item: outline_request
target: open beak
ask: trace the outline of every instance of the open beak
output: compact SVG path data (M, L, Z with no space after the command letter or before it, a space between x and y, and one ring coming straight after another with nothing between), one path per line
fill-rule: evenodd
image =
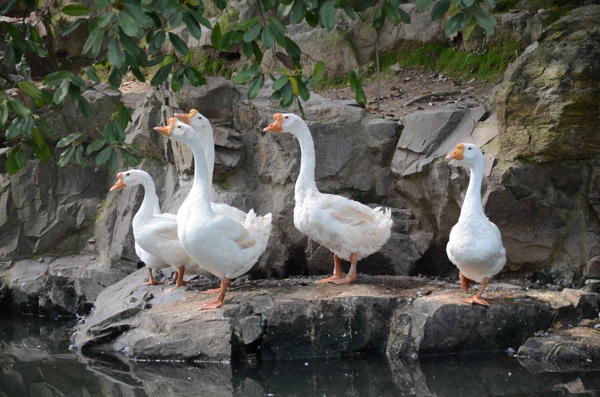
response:
M173 117L169 119L169 125L165 126L154 127L154 129L167 137L170 137L174 124L177 120L177 119Z
M447 155L446 158L446 159L450 159L463 160L464 156L464 150L465 148L463 144L458 144L456 150L455 150Z
M282 128L283 118L281 113L277 113L273 116L275 121L271 124L263 129L263 131L277 132L281 132Z
M118 180L110 190L111 191L123 188L127 186L123 180L122 178L122 174L118 172L117 176Z

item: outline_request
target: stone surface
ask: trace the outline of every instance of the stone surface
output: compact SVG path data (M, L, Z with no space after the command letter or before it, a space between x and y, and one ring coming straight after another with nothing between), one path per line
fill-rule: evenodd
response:
M597 104L600 100L600 89L598 83L600 51L600 34L597 29L600 22L600 4L578 8L546 28L545 34L510 65L505 75L498 97L498 117L501 127L500 140L502 155L510 159L525 158L540 161L549 161L591 158L600 154L600 140L597 133L600 127Z
M227 294L223 308L209 311L198 311L200 303L211 298L200 291L216 286L216 281L202 278L168 294L161 293L165 286L140 286L145 276L145 269L141 269L119 282L105 289L95 302L95 311L78 323L72 342L79 351L85 354L101 351L124 355L134 359L235 361L240 359L279 360L350 356L358 354L386 354L391 357L472 351L495 351L518 348L526 339L538 331L551 328L554 321L568 322L581 317L598 316L598 311L580 310L580 299L574 304L564 297L579 295L577 291L562 293L529 290L507 285L489 285L486 298L492 305L488 308L461 303L469 295L459 290L457 285L421 278L361 275L356 283L345 286L314 283L315 279L306 277L277 280L237 280ZM590 303L599 304L600 294L580 293Z

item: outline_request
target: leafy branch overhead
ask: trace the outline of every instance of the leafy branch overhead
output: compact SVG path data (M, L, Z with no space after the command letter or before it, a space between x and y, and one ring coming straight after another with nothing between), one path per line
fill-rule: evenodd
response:
M284 109L295 104L302 111L301 102L309 99L309 88L324 76L326 69L325 60L314 60L314 68L308 73L303 64L302 50L289 35L288 26L301 23L332 32L342 16L369 21L378 33L388 23L394 26L410 22L410 17L400 6L401 0L258 0L259 16L226 24L221 17L228 6L227 0L212 0L219 14L210 19L206 15L204 4L197 0L97 0L94 10L80 4L70 4L59 9L52 0L41 4L33 0L10 0L0 3L3 29L7 32L4 39L3 67L13 76L0 92L0 129L4 134L0 155L7 155L6 170L13 175L32 158L48 161L58 154L58 165L63 166L75 162L84 167L86 156L94 155L96 165L106 164L110 173L116 171L120 160L131 166L136 165L135 146L125 143L125 130L130 120L129 111L120 104L115 110L111 122L104 126L98 126L97 137L91 141L79 132L60 137L43 115L49 107L61 108L70 102L85 117L92 117L94 113L83 92L94 88L84 78L96 84L102 80L94 65L89 66L79 75L63 70L56 70L45 77L41 83L34 82L26 56L30 54L52 61L47 45L49 41L41 38L36 27L40 23L51 24L67 19L69 23L62 27L46 26L46 31L58 31L61 36L74 35L87 25L88 35L83 47L83 55L92 56L97 63L109 66L109 72L104 78L114 90L120 86L125 75L130 74L140 81L156 86L169 81L171 89L176 92L181 89L186 79L194 86L205 84L205 76L188 62L190 50L185 40L174 32L183 25L191 37L200 40L204 31L208 32L211 45L217 50L227 51L238 47L247 61L234 78L235 83L248 84L247 97L254 99L269 79L274 97ZM416 0L416 8L419 13L430 9L432 20L446 18L445 31L449 36L475 22L492 35L497 23L482 7L493 7L494 0ZM359 103L367 101L362 87L362 77L355 71L348 71L348 81ZM263 69L266 54L272 54L282 67L271 74ZM164 54L167 43L173 50L171 55Z

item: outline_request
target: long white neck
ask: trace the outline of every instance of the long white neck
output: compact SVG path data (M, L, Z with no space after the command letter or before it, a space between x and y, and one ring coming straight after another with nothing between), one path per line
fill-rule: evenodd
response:
M139 209L134 217L133 221L134 225L138 222L142 222L147 219L151 218L155 215L160 213L159 201L155 189L155 184L151 177L147 177L142 180L141 184L144 188L144 198L141 205Z
M484 161L482 158L481 161L469 165L470 169L470 178L459 220L471 217L480 217L485 216L482 206L481 199L481 191L484 169Z
M211 193L209 183L209 174L208 174L206 157L204 147L199 143L195 142L188 145L192 151L194 158L195 167L194 174L193 184L187 199L193 199L197 209L207 211L212 211L210 201L211 203Z
M208 186L212 192L212 183L214 170L215 154L214 133L212 127L208 127L207 130L200 134L201 141L206 160L208 176Z
M315 181L315 152L314 143L310 131L306 125L302 124L295 135L299 142L301 151L301 162L299 175L295 185L295 194L297 199L310 192L318 192L318 191Z

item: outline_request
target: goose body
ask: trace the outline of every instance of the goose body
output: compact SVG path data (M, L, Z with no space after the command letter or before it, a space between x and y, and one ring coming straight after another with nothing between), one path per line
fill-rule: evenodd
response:
M253 210L249 211L243 223L213 211L210 200L208 169L204 148L198 135L193 128L175 118L170 118L168 126L154 128L172 139L188 145L193 152L195 167L193 185L187 197L178 211L177 218L179 241L186 252L205 269L221 279L221 285L217 299L203 304L200 309L212 309L222 306L227 288L231 279L238 277L249 271L266 248L268 240L264 238L271 230L271 214L261 217L257 216Z
M449 258L458 268L462 288L468 290L471 280L482 283L479 291L473 298L465 300L465 302L489 306L489 303L481 298L484 289L492 277L500 272L506 263L506 253L498 227L485 216L481 202L481 190L484 168L484 156L476 145L464 143L457 145L457 149L448 155L447 159L454 159L462 161L468 165L471 171L469 183L458 222L451 230L446 250Z
M158 199L155 192L155 183L147 172L140 170L128 170L117 174L118 179L111 191L140 184L144 187L144 198L140 207L133 219L132 223L136 252L140 258L151 268L164 268L166 264L176 269L177 276L174 288L184 285L183 278L184 271L198 272L199 266L182 248L177 235L177 218L172 214L160 214Z
M360 203L341 196L321 193L317 188L314 177L315 169L315 151L312 136L305 122L298 115L277 113L274 117L275 122L264 129L265 131L280 132L289 132L299 140L301 151L301 162L300 171L295 187L294 225L302 233L332 251L334 255L334 276L317 282L352 283L357 277L356 267L357 261L379 250L390 237L392 224L391 213L379 207L374 209ZM340 259L351 261L351 267L347 277L342 276Z
M191 109L187 114L175 114L175 117L179 119L183 123L187 124L193 128L199 136L201 144L203 148L207 165L209 191L212 197L212 182L214 170L215 151L214 134L212 126L209 120L195 109ZM216 203L211 201L211 206L214 211L222 215L226 216L239 222L244 222L248 213L225 203ZM268 234L264 239L268 241Z

